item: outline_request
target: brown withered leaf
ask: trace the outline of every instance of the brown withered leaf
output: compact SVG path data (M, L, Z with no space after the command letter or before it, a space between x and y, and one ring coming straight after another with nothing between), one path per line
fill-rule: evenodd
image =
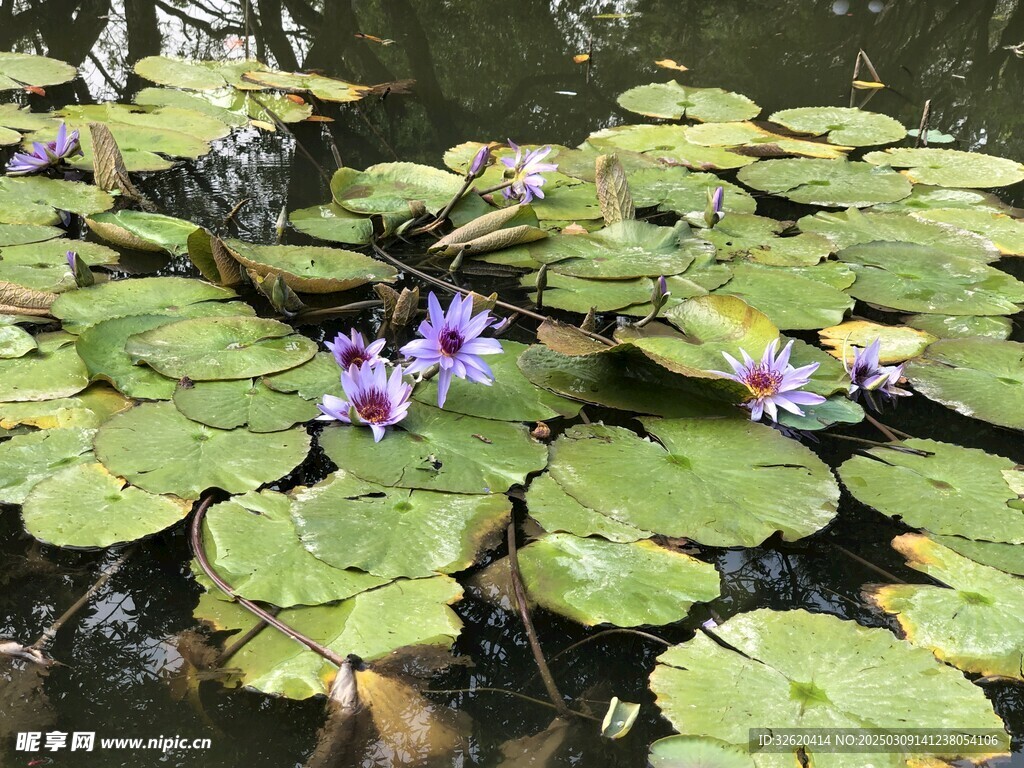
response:
M155 206L131 181L119 148L109 128L105 124L93 122L89 126L92 142L94 172L96 185L101 189L110 192L119 192L123 198L137 203L145 210L154 212Z
M609 347L587 336L577 327L548 317L538 328L537 337L547 347L557 352L568 355L579 356L607 350Z
M34 290L18 284L4 281L0 281L0 314L15 314L45 317L50 315L50 308L57 298L57 294Z
M600 155L596 160L595 169L595 180L599 204L605 223L609 225L622 220L630 220L635 218L635 209L624 169L616 154Z

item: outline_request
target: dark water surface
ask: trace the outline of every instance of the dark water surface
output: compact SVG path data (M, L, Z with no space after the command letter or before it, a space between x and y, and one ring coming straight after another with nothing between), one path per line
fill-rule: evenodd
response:
M297 126L297 138L329 172L335 167L324 131L331 131L345 164L356 168L397 158L438 165L445 149L469 139L576 144L597 128L633 121L614 103L617 93L638 84L672 77L652 61L670 57L692 68L680 81L744 92L769 112L796 106L847 105L854 58L863 47L890 89L876 94L868 106L916 127L925 99L932 99L932 127L955 135L960 147L1024 160L1024 61L1005 47L1024 42L1024 5L1017 0L890 0L879 13L865 0L567 2L532 0L384 0L350 3L327 0L257 0L250 15L253 55L284 68L318 69L363 84L415 78L414 92L344 107L333 124ZM62 662L40 688L46 695L22 697L0 678L0 735L26 730L95 731L98 737L175 736L212 739L210 750L57 752L46 765L229 767L302 765L313 747L324 709L319 701L291 702L206 682L197 701L179 697L174 679L184 662L169 639L190 627L198 589L190 576L188 544L181 529L144 543L127 564L60 633L51 654ZM245 17L237 1L0 0L0 49L46 53L81 67L85 78L32 99L35 108L109 99L128 101L143 84L130 70L139 57L160 53L201 57L238 56ZM829 530L803 542L736 551L704 550L723 575L723 594L709 608L720 617L759 607L808 608L882 627L887 620L861 602L861 586L889 578L837 548L841 546L900 579L922 581L887 545L899 526L845 497L839 518ZM245 130L216 143L213 154L145 180L144 189L171 214L216 228L240 199L253 199L237 216L239 238L271 242L281 206L294 210L330 199L326 183L289 137ZM646 691L646 678L662 646L639 637L612 633L557 658L552 668L564 693L590 701L598 717L611 695L646 705L634 731L621 742L602 742L592 722L572 727L551 766L642 766L649 741L671 733ZM82 594L116 553L70 553L32 543L12 509L0 511L0 635L31 641ZM473 665L458 666L431 681L434 689L505 688L544 698L518 617L471 597L455 607L467 626L455 649ZM441 764L490 766L500 763L502 743L542 732L552 721L550 709L494 692L435 694L432 700L461 709L475 723L467 751ZM1024 463L1019 435L964 418L918 396L886 420L910 433L992 451ZM987 683L986 691L1014 734L1016 750L1024 739L1024 695L1022 687ZM550 656L594 632L541 612L536 617L544 646ZM669 641L686 640L711 611L699 606L685 623L656 630ZM833 467L850 455L850 445L825 436L816 448ZM377 744L358 765L401 765L401 756ZM313 483L331 468L325 459L311 457L295 480ZM29 765L7 742L0 749L0 767ZM354 37L357 31L395 40L388 47ZM335 333L338 323L305 330L316 338ZM592 52L590 66L573 63L573 54ZM172 264L160 273L190 272L186 264ZM630 14L624 19L597 19L603 13ZM1020 754L1002 765L1024 766Z

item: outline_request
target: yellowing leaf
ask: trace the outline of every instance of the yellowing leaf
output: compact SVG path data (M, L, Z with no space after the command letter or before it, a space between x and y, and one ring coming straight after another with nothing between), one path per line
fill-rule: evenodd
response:
M852 84L855 89L862 90L883 89L887 87L884 83L873 81L853 80Z
M684 65L680 64L674 60L665 58L654 62L657 66L682 72L684 71L688 71L689 68Z
M274 124L266 121L258 120L251 120L249 124L253 126L269 132L276 132L276 128Z
M587 62L590 58L590 54L578 54L573 56L574 63L581 64Z

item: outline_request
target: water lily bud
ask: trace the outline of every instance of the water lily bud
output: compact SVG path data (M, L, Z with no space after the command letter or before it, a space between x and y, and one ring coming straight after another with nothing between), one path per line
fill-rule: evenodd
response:
M654 283L651 301L656 311L661 309L667 301L671 294L668 289L666 277L661 275Z
M78 256L77 252L70 250L66 252L67 263L78 287L86 287L94 284L95 278L88 265Z
M725 215L722 209L724 197L724 188L719 186L712 192L709 188L707 194L708 202L704 214L704 219L707 227L712 228L723 219Z
M490 145L484 145L476 154L472 162L466 177L470 181L477 179L482 175L491 162L492 151Z

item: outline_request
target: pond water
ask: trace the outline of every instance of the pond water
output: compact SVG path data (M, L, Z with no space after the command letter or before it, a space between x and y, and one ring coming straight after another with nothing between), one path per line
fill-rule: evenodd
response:
M931 128L954 135L959 148L1024 159L1024 61L1008 48L1024 41L1024 5L1014 0L887 2L808 0L698 3L685 0L591 2L396 0L357 4L295 0L260 0L250 13L252 55L283 69L318 70L362 84L415 79L411 93L375 97L344 108L335 123L294 125L295 136L244 129L216 142L213 153L144 179L140 186L167 213L215 228L238 203L236 238L273 243L279 213L318 204L331 196L320 169L335 169L329 133L345 165L355 168L401 159L440 167L443 151L469 139L577 145L596 129L637 121L615 103L619 92L675 74L686 84L715 86L748 95L769 113L789 107L848 104L855 57L864 48L888 88L872 95L867 107L916 127L925 101L931 99ZM208 682L194 695L183 695L183 659L171 638L195 625L192 612L200 591L191 576L187 533L182 527L143 543L123 567L58 634L51 653L60 662L37 693L15 698L16 710L0 691L5 734L26 730L96 731L97 736L210 738L209 750L131 750L54 756L53 765L223 767L304 765L323 721L323 700L296 702ZM137 59L159 53L208 59L238 55L246 19L238 3L128 0L53 0L43 3L0 1L0 49L45 53L80 67L85 77L31 99L35 110L76 102L128 101L146 84L130 68ZM896 626L863 601L862 585L896 578L925 581L888 544L904 528L844 495L838 519L826 532L789 545L776 540L752 549L700 549L722 577L722 596L681 622L653 631L671 643L689 639L700 622L762 607L831 613L870 626ZM431 679L432 702L462 711L471 723L466 749L442 764L491 766L500 763L502 745L542 733L554 717L546 706L479 688L511 690L546 699L519 617L471 594L454 608L466 625L454 649L461 663ZM600 718L611 695L645 705L630 735L619 742L601 740L592 721L573 725L567 734L525 743L536 761L513 765L642 766L650 742L673 731L654 706L646 679L664 645L635 635L610 633L551 660L560 689ZM84 592L117 553L69 552L33 542L13 510L0 515L0 636L32 640ZM1020 434L966 418L918 395L884 417L888 424L918 437L939 439L1024 461ZM995 681L982 686L1013 734L1015 751L1024 749L1024 688ZM548 657L598 632L539 610L536 626ZM164 264L139 254L124 261L129 271L195 275L186 257ZM853 454L854 444L824 437L810 446L833 468ZM327 458L315 452L290 480L313 485L332 468ZM371 742L358 765L402 765L401 753ZM483 279L472 287L521 301L511 282ZM321 342L350 322L334 320L301 330ZM624 424L623 415L588 407L589 418ZM691 70L669 74L653 63L671 57ZM758 210L780 218L793 208L775 200ZM6 751L0 765L36 765L20 754ZM1000 195L1012 205L1024 204L1019 184ZM862 425L846 433L878 440L875 429ZM380 319L370 312L358 322L372 332ZM1016 754L999 765L1024 767L1024 755ZM1000 267L1020 277L1024 270L1004 259ZM589 63L574 63L574 55L590 52ZM394 41L384 46L355 32ZM311 242L292 232L291 242Z

